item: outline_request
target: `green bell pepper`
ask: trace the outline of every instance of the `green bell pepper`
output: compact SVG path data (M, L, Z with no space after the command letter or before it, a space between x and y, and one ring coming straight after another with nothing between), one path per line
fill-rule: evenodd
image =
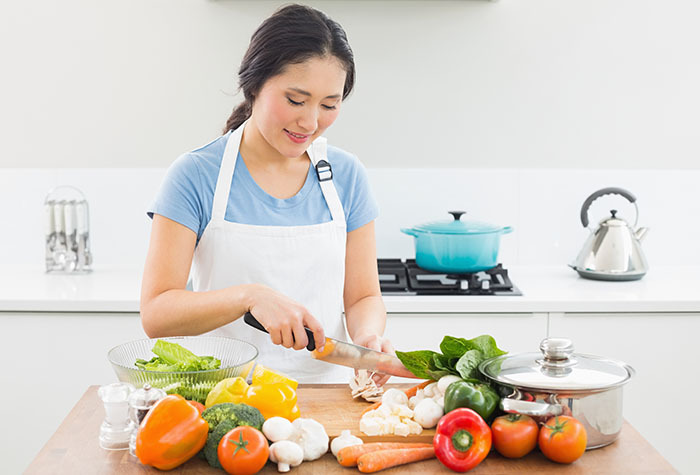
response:
M464 407L472 409L476 412L486 421L496 408L500 400L498 394L488 385L479 380L466 380L456 381L449 385L445 393L444 400L444 410L446 414L457 408Z

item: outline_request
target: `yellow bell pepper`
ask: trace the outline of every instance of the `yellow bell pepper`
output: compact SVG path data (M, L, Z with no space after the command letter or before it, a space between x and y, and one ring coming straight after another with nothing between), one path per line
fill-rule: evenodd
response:
M292 421L299 417L300 413L297 403L297 399L296 390L286 383L278 382L265 384L257 383L251 384L246 390L243 402L258 409L262 414L265 419L275 416L280 416Z
M245 395L248 385L242 377L233 377L231 378L227 378L219 382L209 393L206 399L205 406L207 408L220 403L239 403L244 402Z

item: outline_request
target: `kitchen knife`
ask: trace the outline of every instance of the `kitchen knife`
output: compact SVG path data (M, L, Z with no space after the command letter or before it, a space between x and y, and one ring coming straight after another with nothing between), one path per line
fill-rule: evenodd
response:
M316 350L313 332L305 327L308 339L307 350L311 351L311 356L317 360L358 369L363 369L377 373L409 378L418 378L409 371L405 367L397 357L393 355L369 349L364 347L327 337L323 350L320 352ZM248 311L244 317L244 322L261 331L268 333L262 324Z

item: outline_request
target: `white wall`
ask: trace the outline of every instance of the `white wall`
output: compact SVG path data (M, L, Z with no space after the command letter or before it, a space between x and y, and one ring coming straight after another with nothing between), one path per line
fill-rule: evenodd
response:
M642 244L653 273L654 266L700 265L700 247L696 244L700 231L700 203L696 189L700 179L700 170L635 170L425 169L369 168L368 172L372 188L380 207L380 215L376 223L378 256L383 257L414 257L413 238L401 233L400 228L438 219L451 219L446 211L456 209L466 210L471 218L514 227L515 231L502 237L500 260L505 266L530 265L565 265L574 259L589 233L581 225L579 214L582 203L593 191L606 186L617 186L628 189L636 195L640 211L639 224L652 228ZM115 169L0 169L0 201L3 214L0 223L0 259L4 269L28 268L44 270L44 197L50 188L63 184L75 185L84 192L90 205L91 219L91 244L96 269L143 269L151 223L144 213L160 185L165 169L155 168ZM589 212L591 223L596 223L615 208L624 219L634 222L634 208L622 197L611 195L595 200Z
M700 107L700 62L698 58L700 3L689 0L506 0L495 2L461 0L449 1L309 1L343 24L355 51L358 71L357 87L329 135L333 142L359 155L370 168L422 167L527 169L532 168L609 169L698 168L697 111ZM182 153L214 138L240 96L235 96L237 69L253 29L282 2L277 1L203 0L36 0L0 3L0 55L3 59L0 93L1 167L165 167Z

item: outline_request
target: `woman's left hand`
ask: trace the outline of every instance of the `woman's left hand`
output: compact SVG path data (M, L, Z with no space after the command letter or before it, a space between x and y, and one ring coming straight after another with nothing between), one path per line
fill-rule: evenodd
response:
M390 341L387 339L375 334L370 334L366 335L362 335L354 340L355 344L374 350L395 355L394 349ZM378 386L384 385L389 379L391 375L381 374L378 373L373 375L373 379Z

